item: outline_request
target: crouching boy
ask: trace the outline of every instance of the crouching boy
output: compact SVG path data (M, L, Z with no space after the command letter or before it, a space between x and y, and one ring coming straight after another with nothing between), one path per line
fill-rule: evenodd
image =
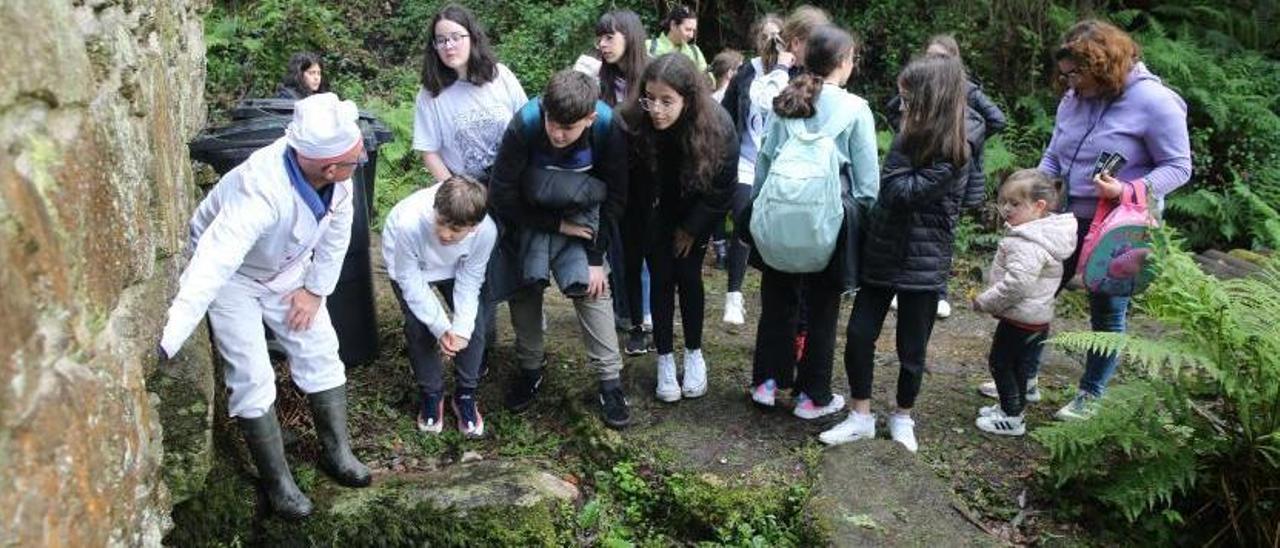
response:
M386 218L382 235L383 254L393 289L403 313L409 360L422 396L422 407L417 417L418 429L436 435L443 430L444 395L443 360L448 357L454 365L456 389L451 404L460 432L468 437L484 436L484 420L475 396L485 344L485 316L490 311L479 303L488 296L482 294L488 262L497 237L496 225L486 214L487 191L483 185L466 176L455 175L442 183L416 192L397 204ZM432 288L440 290L452 314L439 301Z
M611 224L621 215L627 196L627 143L608 106L598 100L598 87L590 77L569 69L553 74L542 97L530 101L517 113L505 132L490 181L495 216L503 227L502 260L495 261L496 298L508 300L516 341L517 360L521 370L508 389L505 404L515 412L533 403L542 379L544 343L542 314L543 292L553 279L561 293L572 300L589 361L599 377L599 399L604 420L610 427L623 427L631 420L620 380L622 366L604 260Z

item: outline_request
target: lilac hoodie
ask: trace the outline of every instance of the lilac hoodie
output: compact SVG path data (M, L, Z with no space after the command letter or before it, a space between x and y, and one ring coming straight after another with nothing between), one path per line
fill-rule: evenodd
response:
M1097 193L1090 177L1095 160L1104 151L1121 152L1129 162L1115 177L1122 181L1146 180L1152 191L1154 212L1163 208L1163 197L1190 180L1192 166L1186 118L1188 110L1182 98L1166 86L1139 61L1130 72L1123 93L1114 99L1101 97L1079 98L1073 90L1068 90L1059 103L1053 136L1038 168L1051 175L1065 177L1069 196L1068 207L1078 218L1091 219L1096 209ZM1087 140L1081 144L1088 132Z

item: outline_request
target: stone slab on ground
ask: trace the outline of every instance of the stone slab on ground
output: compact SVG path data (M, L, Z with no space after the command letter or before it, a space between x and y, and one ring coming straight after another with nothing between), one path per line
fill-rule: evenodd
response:
M835 546L995 546L999 543L961 515L959 503L949 485L941 479L923 462L893 441L878 439L833 447L824 451L811 508L816 518L825 521Z
M554 475L531 464L514 461L483 460L477 462L448 466L433 472L378 477L374 486L367 489L345 489L334 498L328 512L343 515L358 514L369 501L386 502L385 494L392 492L395 505L413 509L425 502L436 508L448 508L463 514L473 509L512 506L527 508L549 501L574 501L581 495L577 487Z

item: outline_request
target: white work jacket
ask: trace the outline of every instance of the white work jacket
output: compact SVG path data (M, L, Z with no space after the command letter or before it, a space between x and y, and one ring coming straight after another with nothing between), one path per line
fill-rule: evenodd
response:
M174 356L199 322L223 285L233 276L243 276L278 295L303 287L320 296L331 295L337 282L350 239L353 219L352 186L350 179L335 183L328 211L318 220L292 185L285 164L286 139L282 138L255 152L243 163L225 175L198 207L189 225L191 258L180 279L180 288L169 310L161 344L167 356ZM246 317L246 321L262 321L256 317Z

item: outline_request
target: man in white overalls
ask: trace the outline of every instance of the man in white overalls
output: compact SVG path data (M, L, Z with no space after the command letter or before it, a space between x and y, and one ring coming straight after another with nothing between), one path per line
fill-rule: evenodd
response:
M170 309L158 351L163 361L175 355L207 311L215 343L225 362L225 382L230 391L229 414L238 419L274 512L295 519L311 514L312 504L295 484L286 461L274 403L276 396L274 373L268 357L263 323L275 333L288 354L293 382L307 395L322 448L321 467L342 485L360 487L371 484L369 469L352 455L347 427L344 365L338 358L338 341L323 300L334 290L349 242L353 216L351 175L366 159L356 105L327 92L298 101L284 137L252 154L247 160L225 175L198 207L190 223L190 258Z

